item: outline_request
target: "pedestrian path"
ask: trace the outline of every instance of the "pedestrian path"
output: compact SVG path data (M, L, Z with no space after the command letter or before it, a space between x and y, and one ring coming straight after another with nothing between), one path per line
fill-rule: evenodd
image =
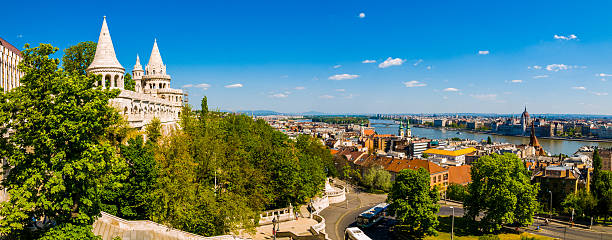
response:
M279 232L292 232L299 236L309 236L313 235L309 232L311 226L317 224L316 220L308 218L298 218L298 220L283 222L280 223ZM256 228L256 232L254 235L250 235L248 237L254 240L262 240L273 239L273 224L261 226Z

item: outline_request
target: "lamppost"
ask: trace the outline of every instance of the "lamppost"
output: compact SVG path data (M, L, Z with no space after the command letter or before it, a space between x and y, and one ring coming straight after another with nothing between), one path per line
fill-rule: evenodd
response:
M451 232L451 240L455 239L454 238L454 208L452 205L450 208L452 211L452 217Z
M552 219L552 191L550 190L548 191L550 195L550 199L549 214L549 220Z

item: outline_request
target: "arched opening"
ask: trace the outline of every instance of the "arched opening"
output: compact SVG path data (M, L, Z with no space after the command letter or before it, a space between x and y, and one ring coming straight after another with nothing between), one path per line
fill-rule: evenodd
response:
M105 87L108 85L106 84L110 84L111 79L111 75L109 74L107 74L104 80L104 82L102 82L102 86Z
M124 108L124 115L127 115L128 114L128 110L127 106L125 107Z
M119 75L115 75L113 82L113 85L110 87L118 87L118 83Z

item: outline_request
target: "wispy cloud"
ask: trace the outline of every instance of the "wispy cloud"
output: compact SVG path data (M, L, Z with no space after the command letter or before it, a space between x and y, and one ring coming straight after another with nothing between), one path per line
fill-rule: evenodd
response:
M302 90L306 89L306 88L302 86L299 86L294 88L296 90Z
M537 70L542 69L542 66L536 65L532 66L528 66L527 68L529 69L533 69Z
M427 66L426 68L427 70L431 70L432 68L432 66Z
M548 75L537 75L532 77L535 79L546 78L547 78L550 76Z
M523 81L524 80L516 79L515 80L511 80L511 83L522 83Z
M492 101L496 100L497 96L497 94L472 94L470 96L476 99L486 101Z
M236 84L232 84L224 86L226 88L242 88L243 86L243 84L238 83Z
M367 60L363 60L362 63L376 63L376 60L371 60L365 59Z
M426 86L426 84L418 81L411 81L407 82L403 82L404 86L409 88L416 87L421 87Z
M290 95L283 93L275 93L277 94L270 95L270 97L275 98L286 98Z
M281 75L280 78L287 78L290 76L288 75Z
M606 92L591 92L591 94L598 96L606 96L609 94Z
M23 38L23 35L21 34L19 34L15 37L19 38Z
M582 86L574 86L576 87L572 87L572 89L577 90L586 90L586 87Z
M319 97L319 98L324 99L332 99L335 97L331 95L322 95L320 96Z
M612 77L612 74L598 73L600 74L595 75L597 76L602 77Z
M363 18L361 19L365 18L365 14L366 13L362 12L360 14L359 12L359 16L358 14L359 18Z
M341 65L334 65L333 68L335 69L337 69L343 66Z
M417 66L424 61L422 59L418 59L413 65L413 66Z
M406 60L400 59L401 58L396 58L388 57L386 60L378 65L379 68L385 68L393 66L399 66L403 64Z
M202 83L200 84L195 85L191 84L187 84L182 86L182 88L194 88L192 87L199 88L203 88L201 89L206 90L211 87L211 85L206 83Z
M477 54L482 55L488 55L490 53L489 50L481 50L477 52L479 53Z
M345 92L345 89L336 89L337 92Z
M563 64L550 64L546 66L546 70L550 71L554 71L555 72L563 70L567 70L573 67Z
M557 35L556 34L552 37L554 37L554 39L561 40L573 40L577 39L577 36L575 34L567 35L569 36Z
M456 88L452 88L453 87L449 88L446 88L441 91L450 92L457 92L460 90Z
M351 74L338 74L331 76L327 79L334 80L343 80L354 79L358 77L359 77L359 75Z

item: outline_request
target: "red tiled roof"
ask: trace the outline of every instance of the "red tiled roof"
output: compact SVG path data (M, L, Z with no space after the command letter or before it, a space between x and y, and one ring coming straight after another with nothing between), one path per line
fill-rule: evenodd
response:
M449 183L454 183L463 185L467 184L471 182L471 167L468 165L463 165L461 166L452 166L448 169L449 173Z
M375 133L376 132L372 129L365 129L364 131L364 135L374 135Z
M384 166L386 170L398 173L404 169L411 169L416 170L419 168L423 168L427 170L430 174L448 171L448 170L432 162L425 160L417 159L411 160L399 159L395 159Z
M8 42L2 38L0 36L0 44L21 57L22 57L21 53L18 49Z

